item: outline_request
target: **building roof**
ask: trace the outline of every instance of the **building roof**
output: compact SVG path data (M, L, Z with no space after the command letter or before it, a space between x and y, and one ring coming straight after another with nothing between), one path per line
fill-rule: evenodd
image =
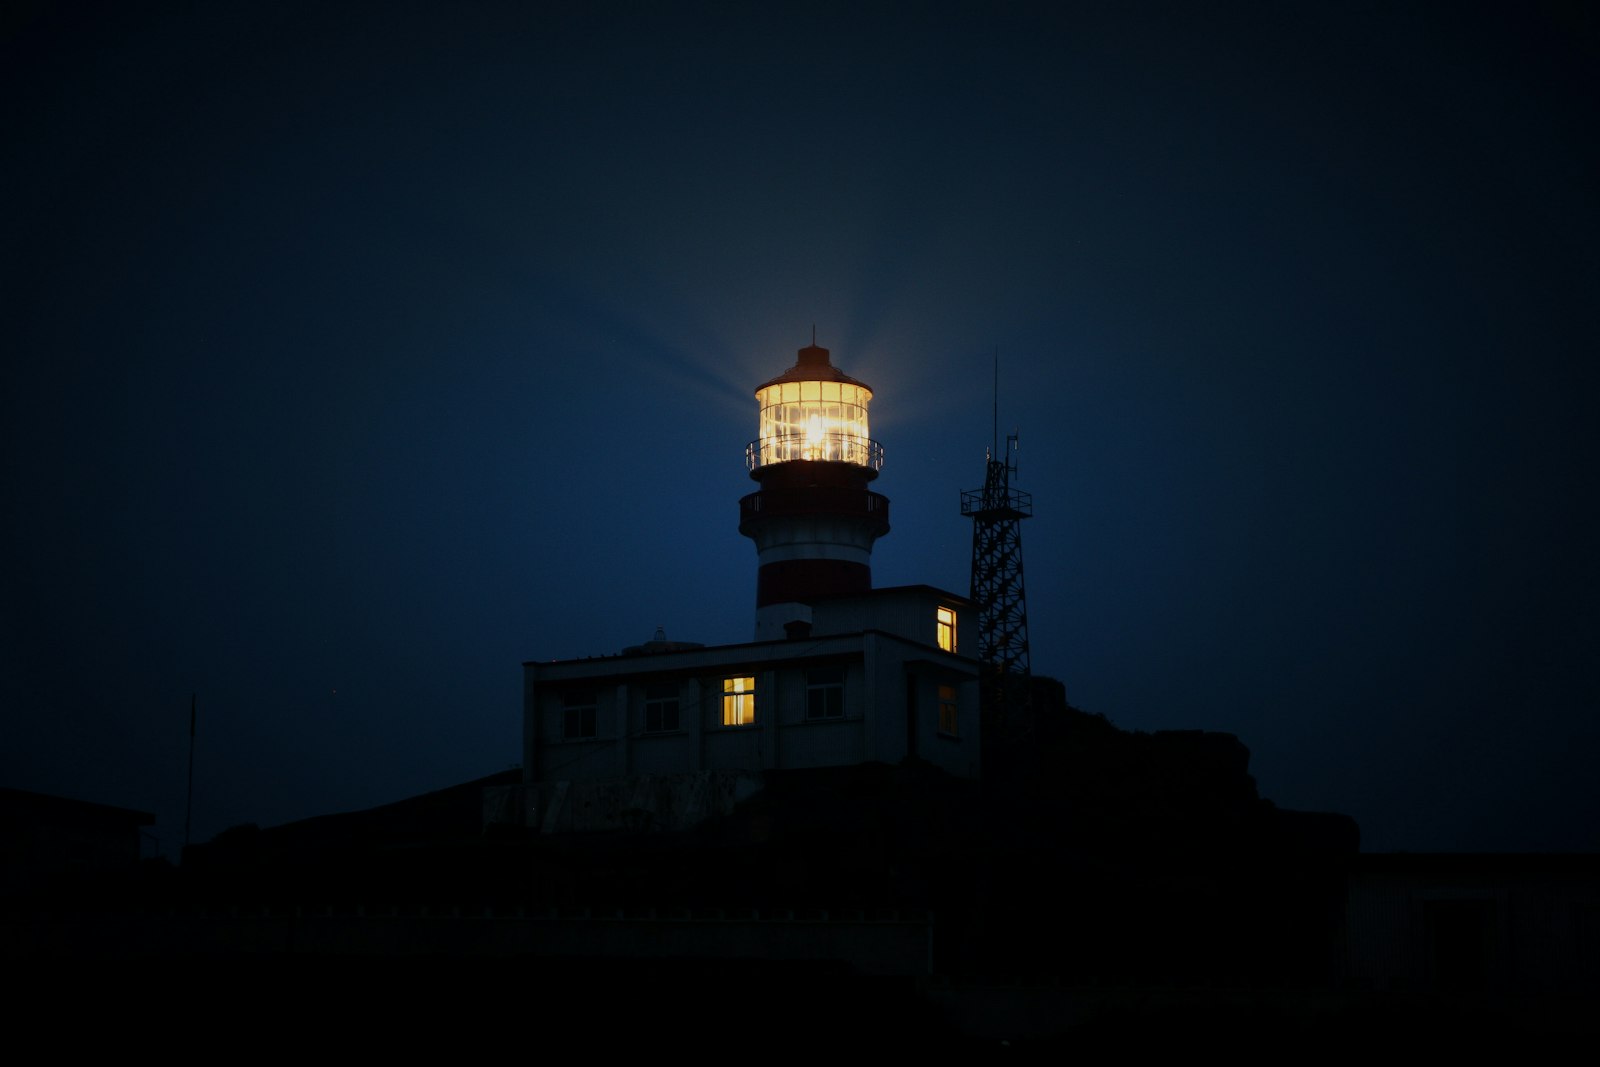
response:
M737 663L764 663L775 665L785 662L818 659L855 652L867 636L879 637L904 645L927 649L933 655L957 663L976 663L972 658L955 653L946 653L928 644L888 630L868 629L848 632L811 635L802 639L782 639L709 646L643 655L621 653L560 660L524 661L523 667L544 668L589 667L604 675L702 671Z
M712 653L722 660L730 650L763 648L767 646L794 644L796 639L787 638L709 646L695 642L668 641L659 627L656 640L625 648L621 652L561 659L523 661L524 668L592 662L610 662L645 658L662 659L685 653ZM874 589L865 592L833 594L808 598L807 604L843 604L853 601L886 600L909 596L920 596L947 602L964 609L973 604L968 597L925 584L912 584ZM906 635L872 626L852 630L809 634L806 640L819 641L850 637L858 638L867 633L878 633L915 644L925 644Z
M155 821L154 814L138 810L0 786L0 811L8 818L47 821L57 824L98 825L124 825L133 826L152 825Z

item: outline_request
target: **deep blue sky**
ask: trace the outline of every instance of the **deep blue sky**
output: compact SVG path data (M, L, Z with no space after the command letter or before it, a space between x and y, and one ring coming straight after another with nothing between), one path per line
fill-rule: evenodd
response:
M1021 484L1037 501L1024 533L1034 670L1062 679L1073 702L1124 727L1232 730L1250 746L1261 791L1283 806L1349 812L1372 849L1600 849L1597 521L1597 16L1580 5L1192 4L703 7L268 3L23 5L0 18L5 210L0 448L5 506L0 783L156 811L165 850L181 840L189 694L200 696L195 836L381 803L505 768L519 758L521 660L611 653L652 633L721 644L751 636L755 551L735 530L757 384L785 369L815 327L840 367L871 384L895 528L875 551L875 581L965 588L971 536L957 494L979 484L990 431L990 358L1000 352L1003 426L1022 430Z

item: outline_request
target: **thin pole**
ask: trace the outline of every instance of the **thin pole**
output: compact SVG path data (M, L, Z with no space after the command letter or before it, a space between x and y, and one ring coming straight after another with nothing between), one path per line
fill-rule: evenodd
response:
M189 847L192 821L193 775L196 729L197 699L196 694L192 693L191 698L191 717L189 727L190 746L188 764L188 777L186 807L185 837L184 842L185 848Z
M998 349L996 345L993 358L993 403L992 456L998 459Z

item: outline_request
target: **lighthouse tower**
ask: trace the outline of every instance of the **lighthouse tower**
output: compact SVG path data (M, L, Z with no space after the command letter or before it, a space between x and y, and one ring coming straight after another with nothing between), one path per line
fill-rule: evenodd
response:
M889 531L888 498L867 488L882 468L882 448L869 437L868 411L872 390L830 364L828 350L813 344L799 350L796 365L755 389L759 412L759 436L746 447L748 471L762 488L740 500L740 532L755 542L759 561L755 639L759 641L801 636L810 630L812 599L871 590L870 556L874 541Z

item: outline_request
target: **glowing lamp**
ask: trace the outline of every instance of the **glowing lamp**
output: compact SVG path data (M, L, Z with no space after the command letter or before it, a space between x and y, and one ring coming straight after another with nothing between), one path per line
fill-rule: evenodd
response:
M882 449L869 435L868 408L873 394L869 387L831 366L828 349L812 345L799 350L797 364L782 375L756 388L759 411L759 437L747 447L747 465L753 473L767 465L801 460L852 464L870 470L873 477L882 465Z

